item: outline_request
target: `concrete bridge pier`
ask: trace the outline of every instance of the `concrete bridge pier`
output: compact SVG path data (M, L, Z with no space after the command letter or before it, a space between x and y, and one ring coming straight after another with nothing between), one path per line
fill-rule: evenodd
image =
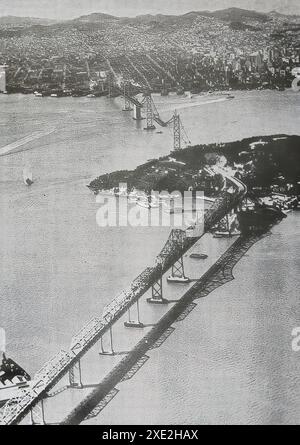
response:
M100 338L101 352L100 350L99 355L114 355L115 353L113 346L113 334L112 327L111 325L109 329L110 345L110 351L106 351L104 350L103 341L103 337Z
M83 388L82 379L81 363L80 360L73 366L75 367L70 368L69 373L69 383L71 388L81 389Z
M168 300L163 298L162 279L162 275L152 286L152 296L149 298L147 298L147 302L151 304L168 304Z

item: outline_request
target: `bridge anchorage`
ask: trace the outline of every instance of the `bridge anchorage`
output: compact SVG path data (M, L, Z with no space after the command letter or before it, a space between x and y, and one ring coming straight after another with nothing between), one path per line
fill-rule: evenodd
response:
M80 359L74 366L70 368L69 373L69 387L73 389L81 389L83 388L82 379L81 364Z
M124 322L124 326L128 328L144 328L145 326L140 320L140 314L139 301L138 299L136 303L137 309L137 320L135 321L131 319L131 308L128 309L128 321L126 322Z

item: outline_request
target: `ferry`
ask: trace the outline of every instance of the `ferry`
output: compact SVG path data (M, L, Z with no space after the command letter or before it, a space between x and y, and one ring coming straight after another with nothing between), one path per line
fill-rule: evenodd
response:
M24 369L23 369L16 363L12 360L6 357L6 355L2 352L2 360L0 360L0 406L4 405L6 401L10 399L19 395L21 390L30 386L31 377L27 373Z

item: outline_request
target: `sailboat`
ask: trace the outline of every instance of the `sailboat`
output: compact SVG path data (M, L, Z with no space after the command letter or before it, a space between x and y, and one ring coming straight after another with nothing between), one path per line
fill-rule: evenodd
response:
M23 180L25 185L30 186L34 183L33 178L32 172L29 169L25 168L24 167L23 174Z

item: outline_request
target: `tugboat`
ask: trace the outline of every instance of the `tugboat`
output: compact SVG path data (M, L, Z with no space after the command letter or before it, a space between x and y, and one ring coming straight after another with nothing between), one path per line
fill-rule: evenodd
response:
M29 387L29 383L31 378L27 372L23 369L14 361L6 357L6 356L3 352L1 357L0 355L0 407L8 400L18 395L20 389Z

